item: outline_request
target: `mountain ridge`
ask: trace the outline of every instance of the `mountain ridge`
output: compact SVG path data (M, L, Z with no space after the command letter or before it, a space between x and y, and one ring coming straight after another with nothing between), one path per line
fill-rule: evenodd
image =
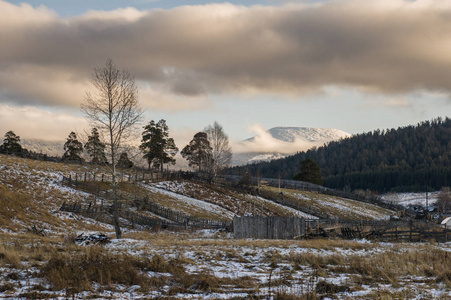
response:
M274 138L281 141L293 143L296 142L296 139L302 139L307 141L314 142L322 140L334 140L351 136L352 135L339 129L329 128L304 127L282 126L278 126L270 129L266 131L268 133ZM250 142L255 140L256 136L244 140Z
M308 150L314 147L318 147L330 142L335 141L352 136L352 135L339 129L329 128L301 127L285 126L279 126L266 130L260 128L256 128L256 135L252 137L242 141L237 144L233 160L232 165L241 165L249 163L253 163L273 160L282 158L299 152Z

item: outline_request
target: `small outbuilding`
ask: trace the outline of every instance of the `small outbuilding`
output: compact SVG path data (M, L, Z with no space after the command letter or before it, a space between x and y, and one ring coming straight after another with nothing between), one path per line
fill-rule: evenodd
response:
M446 226L446 228L451 229L451 217L448 217L444 219L441 223L441 225Z

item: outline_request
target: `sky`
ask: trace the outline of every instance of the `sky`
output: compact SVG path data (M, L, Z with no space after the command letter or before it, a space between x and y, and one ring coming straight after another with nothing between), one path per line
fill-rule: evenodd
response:
M451 117L451 2L431 0L405 1L401 0L261 1L210 1L156 0L0 1L0 135L11 129L22 138L35 138L49 140L64 140L71 131L81 132L89 127L80 108L87 92L94 90L91 81L94 68L102 67L109 57L118 68L127 70L135 76L141 106L145 111L142 127L151 120L165 119L178 147L183 148L196 132L217 121L224 129L232 143L252 137L256 128L268 129L279 126L334 128L353 134L408 125L438 117Z

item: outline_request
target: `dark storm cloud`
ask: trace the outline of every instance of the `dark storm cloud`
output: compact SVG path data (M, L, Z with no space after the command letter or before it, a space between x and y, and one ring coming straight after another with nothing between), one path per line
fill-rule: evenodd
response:
M89 86L92 69L103 64L110 57L119 67L128 69L141 82L148 83L146 94L193 98L211 94L244 93L267 93L299 96L305 93L317 92L326 86L349 87L372 93L398 94L419 90L451 92L451 79L448 75L451 65L451 7L438 1L391 1L332 1L321 4L289 4L278 7L257 6L245 7L223 4L178 7L173 9L143 12L130 8L107 12L93 11L78 17L63 19L45 8L33 8L27 5L15 6L0 0L0 90L5 90L33 103L70 106L78 106ZM154 107L156 99L143 99L145 105Z

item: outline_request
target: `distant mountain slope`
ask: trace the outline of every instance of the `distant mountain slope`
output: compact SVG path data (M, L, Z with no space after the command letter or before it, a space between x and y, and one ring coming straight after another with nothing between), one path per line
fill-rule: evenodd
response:
M274 127L267 131L273 138L282 141L292 143L296 143L296 141L300 140L312 142L319 142L323 141L325 142L333 140L337 140L341 138L349 137L350 134L338 129L324 128L295 127ZM250 142L254 141L257 137L253 137L246 140L246 141Z
M30 151L46 154L49 156L61 157L63 155L64 151L64 145L65 141L49 141L33 139L22 139L20 143L23 147Z
M294 127L275 127L266 131L260 128L256 128L256 135L239 143L234 150L233 165L239 165L264 161L268 161L281 158L301 151L305 151L313 147L321 146L331 141L337 140L351 136L350 134L338 129L324 128Z
M409 126L385 131L377 130L373 132L360 134L338 141L333 141L324 146L306 151L281 159L263 163L255 164L240 168L236 167L230 171L234 174L242 174L246 169L256 175L258 169L262 177L268 177L277 178L278 174L285 178L290 178L299 172L300 162L309 157L315 160L320 166L324 180L324 185L333 188L368 189L379 192L396 191L418 191L426 189L426 181L429 189L438 190L444 186L451 186L451 119L447 118L444 120L439 118L432 121L426 121L414 126Z

